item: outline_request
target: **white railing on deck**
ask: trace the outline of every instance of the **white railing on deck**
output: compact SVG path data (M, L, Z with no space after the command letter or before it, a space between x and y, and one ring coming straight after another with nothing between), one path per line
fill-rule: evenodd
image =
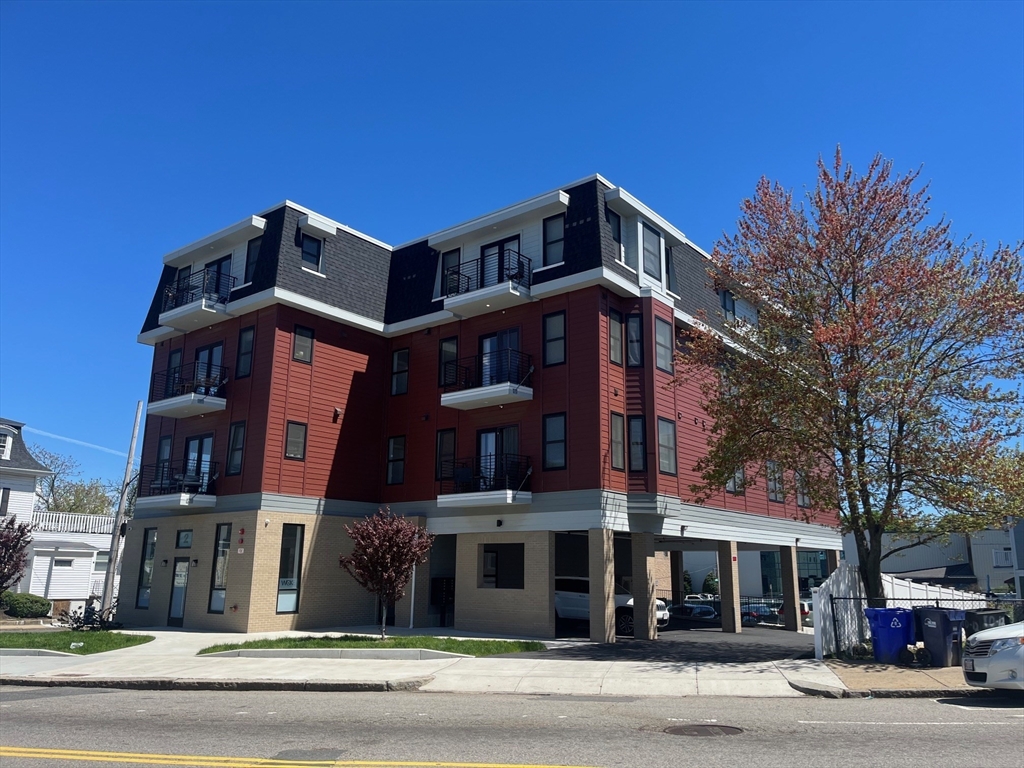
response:
M108 516L50 512L32 512L32 527L34 531L71 533L100 534L109 534L113 533L114 518Z

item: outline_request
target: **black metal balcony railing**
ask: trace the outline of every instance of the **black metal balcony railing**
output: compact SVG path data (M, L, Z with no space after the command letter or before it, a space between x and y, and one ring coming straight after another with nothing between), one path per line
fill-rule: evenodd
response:
M232 275L211 270L204 270L173 281L165 288L162 310L164 312L204 299L217 303L226 303L235 284L236 280Z
M142 466L139 477L138 494L141 498L178 493L201 494L215 494L215 482L218 476L218 463L199 459L180 461L166 461Z
M493 454L467 459L456 459L451 467L442 466L441 495L450 494L471 493L506 490L529 492L531 470L529 457L513 454Z
M531 261L513 249L507 249L500 255L496 254L465 262L448 268L443 277L443 292L446 297L452 297L508 281L519 287L529 288L531 284Z
M154 373L149 398L150 403L188 394L195 394L222 398L226 396L226 386L229 376L228 367L199 362L194 362Z
M442 380L445 392L450 392L507 383L528 387L532 386L532 376L533 368L530 355L511 349L504 349L443 363L442 372Z

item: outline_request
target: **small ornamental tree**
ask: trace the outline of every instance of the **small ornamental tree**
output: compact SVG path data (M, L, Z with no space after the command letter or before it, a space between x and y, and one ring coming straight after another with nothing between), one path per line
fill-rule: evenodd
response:
M716 574L714 571L710 571L705 577L702 587L702 592L707 594L718 595L719 593L719 582Z
M27 563L27 549L31 541L31 530L29 525L25 523L17 523L16 519L12 514L4 525L0 526L0 592L6 591L15 585L23 576Z
M682 588L684 595L691 594L693 593L693 589L691 576L688 570L684 570L682 574Z
M695 499L705 500L745 475L746 486L762 482L792 504L792 513L809 521L838 512L841 532L853 534L868 598L882 598L883 533L895 534L917 545L948 533L987 529L1024 512L1024 454L1018 440L1024 432L1024 266L1021 244L986 249L984 243L954 240L949 223L930 214L926 187L917 188L918 173L895 176L891 162L876 156L862 176L845 165L837 148L833 164L819 160L817 184L802 205L783 187L762 178L753 197L743 202L735 236L724 236L715 247L708 275L721 291L733 292L753 305L726 315L723 336L704 326L695 329L677 360L678 384L698 380L704 408L712 420L707 454L696 463L701 480L690 487Z
M410 520L392 514L388 507L384 507L368 518L345 528L353 542L353 554L339 556L339 565L362 586L377 597L381 605L381 640L385 639L387 610L405 595L405 588L411 577L414 566L426 562L434 537Z

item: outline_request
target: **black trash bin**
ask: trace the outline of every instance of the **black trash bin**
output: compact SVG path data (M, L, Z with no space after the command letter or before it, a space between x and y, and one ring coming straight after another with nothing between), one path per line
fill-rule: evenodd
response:
M948 609L916 607L915 611L920 617L924 646L931 656L931 666L936 667L960 666L961 661L961 647L962 629L965 618L965 611Z
M964 627L967 637L983 630L1006 625L1008 622L1008 616L1006 612L998 609L977 609L965 611L966 617Z

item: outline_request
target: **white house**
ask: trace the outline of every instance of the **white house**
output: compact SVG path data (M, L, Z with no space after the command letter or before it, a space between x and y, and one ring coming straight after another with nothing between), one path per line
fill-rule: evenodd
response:
M32 526L32 541L29 548L27 569L21 581L13 587L13 592L27 592L44 597L54 602L54 615L64 609L73 610L83 607L88 597L102 595L114 518L110 516L85 515L35 511L36 487L41 477L51 474L27 449L22 436L23 423L0 418L0 524L11 516ZM118 583L115 579L115 598Z

